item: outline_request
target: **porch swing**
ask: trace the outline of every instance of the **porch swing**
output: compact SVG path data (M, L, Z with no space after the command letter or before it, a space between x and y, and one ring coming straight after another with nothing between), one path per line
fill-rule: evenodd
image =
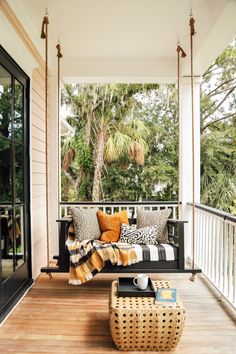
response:
M190 31L191 74L192 128L192 219L192 263L190 268L185 267L184 242L184 225L187 221L167 219L169 241L177 250L177 258L174 260L142 261L125 267L111 264L108 264L100 271L106 273L137 273L141 272L150 273L191 273L190 281L194 281L196 274L202 270L195 266L195 194L194 175L195 171L194 160L195 156L194 149L194 115L193 92L193 37L195 34L194 23L194 19L191 14L189 23ZM48 80L48 29L49 21L47 11L42 22L41 38L45 39L45 128L46 137L45 141L46 149L46 212L47 234L47 266L41 268L41 272L48 274L51 279L53 273L66 273L70 271L70 258L68 250L66 246L68 231L72 218L68 217L60 218L60 206L58 202L58 210L59 236L58 241L59 255L52 257L57 262L55 266L51 266L49 262L49 239L48 216L48 182L47 139L48 101L47 103ZM180 58L187 56L178 41L176 50L177 52L177 66L178 70L177 93L178 120L179 120L180 90ZM57 89L58 97L58 142L60 138L59 129L60 120L59 111L60 103L59 99L60 95L60 60L62 56L60 44L59 42L56 47L57 48L58 68L58 85ZM178 195L178 219L180 216L181 204ZM129 219L130 224L134 224L137 219ZM60 190L59 181L59 171L58 174L58 191ZM59 151L59 143L58 148Z

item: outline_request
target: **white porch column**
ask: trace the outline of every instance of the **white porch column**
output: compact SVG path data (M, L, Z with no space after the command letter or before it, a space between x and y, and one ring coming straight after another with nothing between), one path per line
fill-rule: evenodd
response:
M58 100L57 95L57 75L53 74L50 74L49 79L49 101L48 140L49 146L48 144L49 182L49 239L50 261L53 255L58 255L58 224L56 221L58 217L58 205L60 198L58 190L58 168L59 170L58 161L58 127L57 104Z
M180 189L179 193L182 204L182 212L181 219L189 221L185 228L185 253L186 257L191 256L191 243L192 237L191 216L192 216L190 207L186 206L188 202L192 202L192 161L192 122L191 99L191 81L190 77L185 77L181 79L180 88L180 124L179 131L180 129L179 139L179 185ZM201 81L199 77L194 79L194 120L195 124L194 128L195 132L195 142L194 146L195 158L195 174L194 178L195 182L195 202L200 203L200 85Z

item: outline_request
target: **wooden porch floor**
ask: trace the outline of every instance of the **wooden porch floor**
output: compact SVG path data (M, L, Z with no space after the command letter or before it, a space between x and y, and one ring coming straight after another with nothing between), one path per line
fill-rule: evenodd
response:
M0 328L0 354L11 353L17 354L26 353L68 353L72 354L77 353L85 354L90 353L96 354L109 353L118 353L114 346L110 336L108 322L108 300L111 281L117 278L117 275L105 274L98 275L88 283L79 287L67 285L67 274L56 274L51 282L46 275L41 275L32 288ZM161 274L152 276L153 279L165 279L171 281L172 286L176 287L186 309L187 318L183 336L174 353L189 354L236 354L236 313L230 309L226 303L221 303L202 276L198 276L193 284L188 280L190 275L182 274Z

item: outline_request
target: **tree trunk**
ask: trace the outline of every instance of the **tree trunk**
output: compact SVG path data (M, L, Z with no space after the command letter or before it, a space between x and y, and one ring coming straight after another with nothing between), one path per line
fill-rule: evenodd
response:
M64 170L61 171L63 171L65 175L67 180L66 181L65 185L64 190L62 188L62 200L66 202L68 202L70 198L69 197L70 184L71 182Z
M91 134L91 130L92 118L93 118L91 113L89 114L87 114L86 117L85 132L85 142L88 146L90 143Z
M85 133L85 144L89 146L90 145L91 135L91 128L93 116L93 114L87 114L86 116ZM78 177L76 179L74 183L75 194L79 192L78 191L80 188L81 184L82 184L85 173L83 166L80 166Z
M105 128L106 127L102 126L100 131L99 131L96 149L95 167L94 174L93 186L92 197L92 201L95 202L100 201L101 181L101 174L104 163L104 157L105 137Z
M64 196L63 201L68 202L69 200L69 182L68 182L65 187L64 190Z
M79 174L74 183L74 188L76 193L78 191L82 183L84 175L84 170L82 166L81 165L79 172Z

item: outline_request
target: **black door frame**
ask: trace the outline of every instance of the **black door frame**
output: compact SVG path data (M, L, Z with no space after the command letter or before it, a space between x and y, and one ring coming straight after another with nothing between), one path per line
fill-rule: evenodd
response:
M24 157L24 198L23 202L24 206L24 215L25 259L25 263L20 267L8 278L3 283L0 277L0 322L2 321L15 305L33 282L32 278L31 255L31 234L30 203L30 138L29 133L30 129L29 116L30 88L30 80L26 73L24 72L14 60L4 49L0 44L0 64L18 81L24 86L24 116L23 127L24 141L23 145ZM0 266L2 261L1 258L1 249L0 252Z

